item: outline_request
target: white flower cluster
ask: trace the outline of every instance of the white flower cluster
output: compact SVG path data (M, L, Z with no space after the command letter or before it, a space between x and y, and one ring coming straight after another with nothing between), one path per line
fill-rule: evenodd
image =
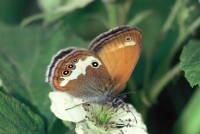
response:
M76 130L77 134L147 134L147 132L145 124L143 123L141 115L137 112L133 106L129 104L123 104L116 108L108 104L109 105L104 105L88 103L84 102L84 100L74 97L64 92L60 91L54 91L48 94L50 98L52 103L51 107L51 111L59 118L62 120L66 121L75 122L76 124Z

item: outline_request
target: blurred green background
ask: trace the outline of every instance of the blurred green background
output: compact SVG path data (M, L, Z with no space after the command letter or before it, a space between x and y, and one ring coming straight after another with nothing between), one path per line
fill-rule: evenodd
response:
M45 73L52 56L62 49L72 46L86 48L91 40L96 36L112 28L122 25L137 26L142 30L144 36L142 53L139 61L128 83L126 88L123 92L133 91L136 93L128 95L125 101L133 104L140 113L142 114L150 134L200 134L200 87L199 89L200 80L200 4L198 0L168 0L164 1L156 0L56 0L40 0L36 1L18 0L0 0L0 133L46 133L55 134L74 133L74 125L69 123L64 123L53 115L50 110L50 101L47 94L52 90L49 85L45 82Z

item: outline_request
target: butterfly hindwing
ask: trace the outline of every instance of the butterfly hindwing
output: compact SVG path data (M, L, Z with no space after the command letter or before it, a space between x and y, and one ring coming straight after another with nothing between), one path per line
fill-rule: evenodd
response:
M90 51L86 50L77 49L71 48L73 49L69 49L61 51L54 57L50 66L47 72L47 79L48 81L54 89L59 90L65 91L70 94L77 97L84 97L88 98L90 96L98 97L99 96L104 96L108 89L107 90L108 85L111 81L110 75L109 74L104 64L98 56L94 53Z

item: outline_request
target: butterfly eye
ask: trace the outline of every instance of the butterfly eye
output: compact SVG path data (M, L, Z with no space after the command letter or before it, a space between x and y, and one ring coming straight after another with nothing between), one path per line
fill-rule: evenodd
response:
M71 64L70 64L66 67L71 70L75 69L75 65Z
M98 68L99 67L99 63L95 61L92 61L91 66L94 68Z
M75 64L78 60L77 59L73 59L73 61Z
M69 76L71 73L71 71L65 70L62 72L63 77L64 76Z
M126 38L125 36L125 41L128 42L132 40L133 39L129 36L127 36Z

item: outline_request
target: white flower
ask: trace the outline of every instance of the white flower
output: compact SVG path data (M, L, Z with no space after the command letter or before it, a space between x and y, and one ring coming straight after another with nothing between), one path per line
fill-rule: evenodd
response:
M50 98L52 102L51 109L54 114L59 118L66 121L76 122L76 132L79 134L147 134L147 132L145 124L143 123L141 115L137 112L133 106L129 104L123 104L118 107L114 107L110 104L103 104L105 105L90 103L84 103L84 100L82 100L67 94L67 93L59 91L54 91L49 94Z
M53 91L55 92L50 92L49 95L50 98L52 103L50 108L53 113L59 118L62 120L66 121L75 122L79 122L85 119L86 113L86 112L81 104L83 103L83 100L77 98L70 95L65 92L59 91Z
M143 122L140 114L136 112L136 110L129 104L130 105L125 104L120 106L122 107L115 108L109 105L102 105L92 104L87 106L85 106L88 110L87 115L87 119L84 121L80 122L76 124L76 132L79 134L147 134L146 126L145 126Z

